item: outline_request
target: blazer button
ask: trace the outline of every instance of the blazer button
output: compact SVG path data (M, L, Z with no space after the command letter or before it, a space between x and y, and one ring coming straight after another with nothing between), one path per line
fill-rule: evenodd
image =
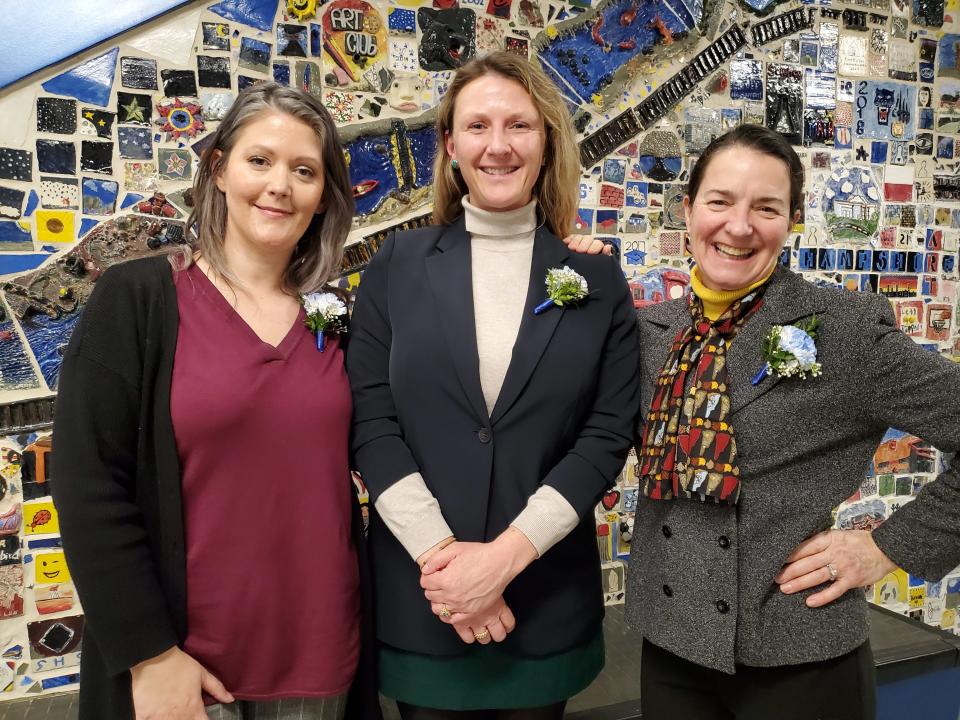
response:
M478 433L478 438L480 442L485 444L490 442L491 438L491 432L486 428L481 428Z
M674 596L673 595L673 591L671 587L666 584L662 586L662 590L665 596L670 597Z
M729 607L727 603L721 599L716 602L716 607L719 613L724 614L729 613Z
M672 536L672 532L671 528L667 525L663 525L662 528L662 533L665 538L669 538Z
M724 549L728 549L730 545L730 541L725 535L721 535L718 539L718 543L720 547Z

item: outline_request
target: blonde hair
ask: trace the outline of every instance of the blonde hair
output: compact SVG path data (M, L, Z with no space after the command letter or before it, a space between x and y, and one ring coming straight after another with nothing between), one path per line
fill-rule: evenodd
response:
M333 121L326 110L317 99L303 91L270 82L261 82L242 91L223 119L201 158L193 186L194 205L186 224L197 234L192 250L204 258L213 270L231 284L239 283L227 265L223 247L227 221L227 205L224 193L217 187L216 179L227 163L240 132L261 113L271 111L286 114L310 126L320 141L324 178L324 186L321 201L323 211L315 216L297 244L282 278L281 285L285 292L296 295L316 291L338 274L346 238L351 226L354 210L354 202L349 175ZM175 262L175 267L186 268L192 261L192 251L185 250Z
M471 60L458 70L439 107L437 122L437 152L434 163L434 223L449 224L462 212L460 199L469 192L461 173L451 167L451 158L446 148L445 140L452 127L457 98L465 85L486 75L494 75L518 82L529 95L545 125L544 164L532 191L538 201L538 211L552 232L561 239L571 232L578 204L580 167L579 156L566 104L556 87L541 69L525 59L504 51L497 51Z

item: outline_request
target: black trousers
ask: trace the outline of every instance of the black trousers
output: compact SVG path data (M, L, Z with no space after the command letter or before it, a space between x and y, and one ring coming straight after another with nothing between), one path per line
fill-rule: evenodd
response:
M469 711L457 711L426 708L397 702L402 720L560 720L563 716L566 700L556 704L534 708L481 710Z
M641 668L641 703L643 720L820 720L875 720L875 668L869 641L848 654L826 661L775 667L754 667L737 665L735 674L731 675L687 661L643 639Z

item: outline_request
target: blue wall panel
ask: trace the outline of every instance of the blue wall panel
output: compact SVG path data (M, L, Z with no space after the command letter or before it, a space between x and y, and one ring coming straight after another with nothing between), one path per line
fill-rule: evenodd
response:
M105 3L100 0L59 0L55 3L37 3L27 2L5 3L3 22L6 31L0 35L0 88L5 87L43 68L79 53L120 33L154 18L176 7L187 4L187 0L127 0Z

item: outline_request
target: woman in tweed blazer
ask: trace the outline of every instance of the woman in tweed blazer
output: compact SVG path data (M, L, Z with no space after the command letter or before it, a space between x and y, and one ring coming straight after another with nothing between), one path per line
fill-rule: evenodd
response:
M791 225L798 220L803 196L803 168L794 150L777 134L759 126L743 126L714 141L702 154L691 175L685 205L691 252L696 260L690 297L641 309L643 430L637 442L643 497L638 504L629 574L627 618L643 632L642 697L644 719L873 718L874 677L868 638L867 605L861 587L878 581L896 566L933 582L960 564L960 465L945 471L875 531L831 531L831 509L856 492L886 428L898 427L951 454L960 449L960 366L921 348L898 330L890 305L882 296L817 287L777 264ZM809 327L814 317L819 373L784 377L764 369L763 344L774 325ZM808 364L813 360L795 347L795 355Z

